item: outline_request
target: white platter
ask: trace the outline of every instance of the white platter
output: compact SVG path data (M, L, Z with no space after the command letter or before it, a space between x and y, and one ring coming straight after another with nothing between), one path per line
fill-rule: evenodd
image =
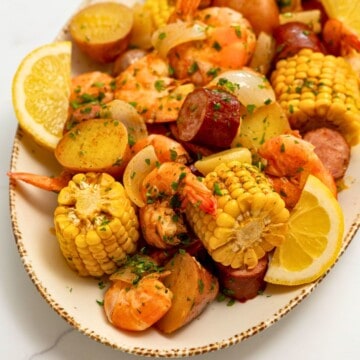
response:
M71 325L91 338L104 344L128 353L156 357L176 357L196 355L228 347L260 332L279 320L309 295L326 276L311 284L292 288L268 285L264 294L246 303L236 303L232 306L221 303L214 302L194 321L171 336L166 336L152 329L138 334L119 331L107 322L102 308L98 305L97 300L102 300L104 291L99 288L97 280L81 278L69 269L59 250L53 231L52 214L56 205L56 195L22 183L12 183L10 187L10 207L14 236L24 266L35 286L51 307ZM351 163L344 180L347 188L339 194L339 200L345 214L345 233L341 256L360 227L360 145L352 149ZM60 170L52 154L46 152L35 144L18 128L13 147L11 165L11 171L23 171L47 175L57 174ZM91 69L95 66L73 47L73 72L77 73ZM65 26L58 39L69 39ZM128 5L134 1L125 1ZM84 5L94 1L86 1Z

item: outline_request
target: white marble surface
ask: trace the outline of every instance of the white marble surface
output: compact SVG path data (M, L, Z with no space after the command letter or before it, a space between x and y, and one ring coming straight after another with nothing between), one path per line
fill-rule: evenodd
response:
M51 309L34 287L23 267L15 246L9 215L8 194L8 180L5 174L9 167L13 137L17 126L11 103L11 81L18 64L29 51L38 46L51 41L68 17L78 5L78 1L70 0L51 1L43 0L1 0L0 5L1 58L0 63L0 119L1 123L0 138L1 149L0 168L1 213L0 218L1 229L0 264L0 358L12 360L45 360L100 359L104 360L125 359L136 359L133 355L122 353L95 342L71 327ZM360 302L360 236L359 232L346 252L333 270L314 292L282 320L263 332L242 343L221 351L195 357L204 360L226 359L259 360L266 359L360 359Z

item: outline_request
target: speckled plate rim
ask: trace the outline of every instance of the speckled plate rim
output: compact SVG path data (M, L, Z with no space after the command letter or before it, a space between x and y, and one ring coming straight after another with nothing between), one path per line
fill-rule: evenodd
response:
M49 305L64 319L72 326L90 338L103 344L130 354L152 357L166 357L170 358L194 356L226 348L241 342L250 337L264 330L278 321L296 306L302 302L323 280L339 260L351 242L360 227L360 212L358 208L353 218L347 226L341 251L334 265L323 276L313 283L303 286L297 296L293 298L264 320L257 323L253 326L245 331L237 333L230 337L221 339L203 346L195 347L175 347L170 349L163 349L147 348L139 346L134 346L130 347L125 344L119 344L106 338L92 329L84 326L77 321L75 317L65 310L63 306L53 297L51 290L44 286L41 278L41 274L36 273L33 268L32 262L29 258L27 249L24 243L24 234L18 219L16 206L17 188L15 183L10 182L9 191L10 212L13 232L15 239L17 248L26 271L32 281L39 292ZM19 156L22 150L24 134L22 130L18 127L14 140L11 158L11 171L21 171L17 167ZM59 40L67 38L67 25L64 28L56 39ZM86 0L79 7L95 2L90 0ZM360 149L358 145L356 148L356 159L360 154Z

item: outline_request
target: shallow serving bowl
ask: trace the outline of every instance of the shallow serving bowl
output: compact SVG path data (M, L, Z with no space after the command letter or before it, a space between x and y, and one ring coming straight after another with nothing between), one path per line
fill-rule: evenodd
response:
M279 320L310 294L326 276L313 283L304 286L286 287L268 285L263 296L258 296L254 299L245 303L235 303L232 307L222 303L214 302L194 321L171 336L164 335L153 329L138 334L134 333L119 331L107 322L102 307L98 305L97 300L102 300L104 290L100 289L97 280L79 277L68 267L60 252L53 230L53 219L52 215L56 205L56 195L22 183L12 183L10 187L10 205L13 230L17 246L25 268L37 289L53 309L71 325L91 338L122 351L139 355L165 357L176 357L196 355L228 347L260 332ZM346 187L338 196L345 215L345 233L341 256L351 241L360 225L360 145L352 149L351 163L344 180ZM23 171L47 175L59 174L60 169L52 154L46 152L35 144L18 128L14 141L11 164L11 171ZM94 64L89 61L73 46L73 72L78 73L94 68ZM59 35L57 39L69 39L66 25ZM135 1L122 1L129 5ZM82 6L95 1L83 2Z

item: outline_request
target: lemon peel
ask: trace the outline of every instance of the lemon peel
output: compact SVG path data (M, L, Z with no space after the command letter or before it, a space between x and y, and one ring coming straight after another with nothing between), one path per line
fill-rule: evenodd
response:
M33 50L25 56L19 65L13 79L12 86L12 97L13 105L17 119L21 128L27 133L40 145L50 150L54 150L62 135L64 125L68 116L68 112L70 91L71 57L71 42L67 41L61 41L43 45Z
M299 285L311 282L321 277L335 262L339 254L341 249L344 230L344 218L342 210L339 203L327 187L318 179L314 176L310 175L306 183L301 196L297 204L291 213L288 223L288 231L284 243L275 250L271 260L265 277L265 281L275 284L286 285Z

